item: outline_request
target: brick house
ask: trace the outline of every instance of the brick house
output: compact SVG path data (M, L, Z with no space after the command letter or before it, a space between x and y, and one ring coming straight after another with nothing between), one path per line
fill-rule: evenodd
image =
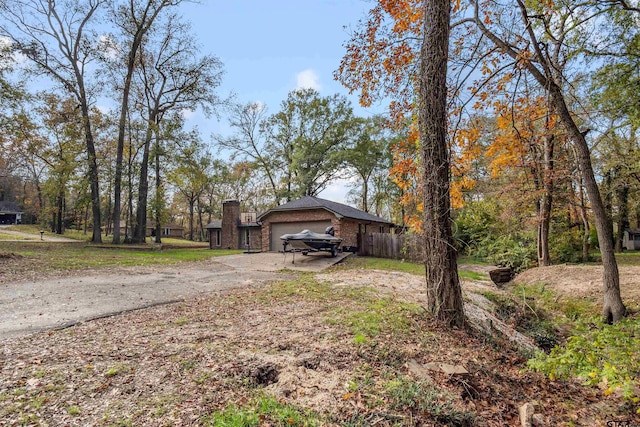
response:
M228 200L223 203L223 214L221 220L216 220L207 225L205 229L209 230L209 237L210 249L243 249L249 251L259 251L261 248L261 242L262 234L260 225L256 220L256 213L252 212L248 213L240 213L240 202L236 200Z
M394 224L384 219L347 205L311 196L301 198L273 208L263 213L256 218L261 225L262 233L262 251L278 251L282 249L281 235L289 233L298 233L306 228L317 233L324 233L327 226L333 226L336 237L343 238L342 247L352 247L356 248L360 247L359 236L365 233L375 232L382 233L389 233Z

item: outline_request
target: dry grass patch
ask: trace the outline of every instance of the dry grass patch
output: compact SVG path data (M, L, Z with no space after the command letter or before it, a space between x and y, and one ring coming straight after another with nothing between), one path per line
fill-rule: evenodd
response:
M476 425L499 426L517 424L517 405L536 399L550 425L603 425L607 417L618 416L614 407L609 414L594 405L601 400L595 391L566 381L550 382L538 374L523 373L524 359L516 353L497 346L491 340L436 325L408 294L379 293L374 284L362 282L360 286L336 285L310 275L300 275L299 280L272 283L260 289L242 290L85 323L69 329L4 341L0 355L0 425L42 424L111 426L116 425L262 425L381 426ZM410 363L426 364L430 362L464 365L470 374L457 377L434 371L427 377L418 377L407 369Z

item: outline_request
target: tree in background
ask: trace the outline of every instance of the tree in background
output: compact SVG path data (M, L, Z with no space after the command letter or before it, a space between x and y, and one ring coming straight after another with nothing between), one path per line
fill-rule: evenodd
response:
M591 161L591 155L586 136L587 131L582 131L570 107L567 80L568 61L573 53L564 41L573 36L579 25L575 25L573 16L581 15L580 24L584 26L600 14L587 4L574 6L570 5L537 3L529 6L519 0L509 5L491 7L476 0L469 0L474 29L490 41L490 50L501 57L495 56L495 69L504 57L510 58L513 69L517 72L523 71L548 93L550 104L567 134L575 150L577 160L594 216L603 266L603 316L610 322L618 321L626 315L626 309L620 297L619 276L613 245L613 238L606 211L595 177Z
M148 32L151 28L159 15L165 8L179 5L181 0L147 0L143 2L125 1L113 3L112 22L120 29L122 36L119 42L112 45L119 54L113 62L118 65L113 68L120 71L122 62L127 64L124 70L124 77L122 83L117 84L116 90L120 98L120 112L118 122L118 133L115 163L114 190L114 205L112 218L113 224L113 243L120 243L121 194L123 159L127 116L129 112L129 97L134 75L134 70L137 64L139 51Z
M368 119L357 119L355 123L360 127L354 142L345 152L346 165L354 171L354 175L357 179L355 187L350 191L356 195L357 206L365 212L370 212L371 202L381 195L376 191L372 193L371 188L374 184L374 179L379 171L387 172L390 166L389 148L390 142L388 136L385 132L384 123L385 119L381 115Z
M11 41L11 47L25 56L36 68L32 70L35 74L44 74L50 77L66 92L73 96L77 103L81 113L91 192L93 228L92 239L93 243L101 243L101 217L99 179L95 145L90 113L90 109L95 90L90 81L88 67L91 62L97 59L97 35L90 31L100 9L106 0L68 0L58 3L51 0L44 1L32 0L16 0L11 2L0 2L0 35Z
M268 118L264 125L266 137L265 148L268 158L274 162L280 184L277 200L289 201L305 195L315 196L327 187L333 180L344 175L343 168L345 163L344 151L352 142L355 137L357 129L349 102L344 96L338 95L322 98L317 91L312 89L303 89L290 92L286 100L282 102L281 110Z
M150 40L141 47L140 65L136 70L139 74L139 91L138 95L139 104L144 106L143 116L147 123L140 166L138 198L136 218L137 226L133 241L138 242L145 242L149 184L148 180L151 145L155 138L156 146L153 151L158 157L163 151L159 148L162 143L160 128L164 119L172 113L179 113L186 109L203 108L206 114L222 102L214 92L222 80L222 65L218 59L210 55L198 56L198 50L190 31L190 26L183 22L174 14L162 21L162 25L149 33ZM160 160L156 157L156 166Z
M185 135L180 143L177 147L175 166L168 174L168 179L183 199L187 202L189 211L189 240L194 240L194 236L195 226L194 219L197 207L199 222L201 232L203 231L201 214L202 196L204 195L211 171L212 162L212 158L199 139L198 135L192 132L191 134Z
M267 117L267 109L265 105L253 102L253 103L231 105L230 109L229 124L235 132L232 136L226 137L218 135L213 136L214 141L218 147L218 152L225 150L230 151L230 161L252 162L256 167L255 171L260 173L263 177L255 177L256 180L264 179L268 182L274 203L279 204L279 187L277 166L279 160L271 156L266 149L265 125Z

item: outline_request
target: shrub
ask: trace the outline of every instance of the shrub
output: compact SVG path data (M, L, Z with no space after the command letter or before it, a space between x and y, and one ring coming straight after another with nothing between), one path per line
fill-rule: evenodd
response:
M527 362L530 369L547 374L550 379L576 377L583 379L587 385L595 385L602 384L606 386L605 395L609 395L616 390L621 390L624 398L636 405L640 402L640 354L637 350L640 346L640 335L638 334L640 319L630 317L612 325L608 325L594 320L590 321L581 320L577 321L574 333L567 341L564 347L557 346L548 355L540 353ZM635 410L640 414L640 407Z
M482 248L486 252L485 256L489 262L501 267L511 267L517 272L522 271L534 265L536 261L536 251L534 245L526 239L516 237L509 235L504 235L485 243Z
M563 231L551 233L549 242L551 259L555 262L566 263L572 263L582 261L582 231L577 229L568 229Z

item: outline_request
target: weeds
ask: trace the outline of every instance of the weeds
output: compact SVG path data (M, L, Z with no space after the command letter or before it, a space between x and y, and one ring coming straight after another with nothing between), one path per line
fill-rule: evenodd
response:
M625 319L612 325L605 324L592 318L580 320L576 323L573 335L569 338L564 346L554 348L549 355L539 354L527 362L530 369L547 374L550 379L577 377L583 379L585 383L592 386L601 384L606 386L604 394L608 395L617 390L621 391L624 399L629 400L636 405L640 403L640 354L638 350L640 346L640 336L637 331L640 330L640 319L636 318ZM640 407L636 410L640 413Z
M389 408L400 411L405 411L409 410L412 413L425 413L432 419L441 425L464 426L471 426L476 425L477 421L475 414L470 412L461 410L454 405L455 398L447 393L440 392L433 386L425 382L417 382L405 377L399 377L387 383L386 388L386 396L389 401Z
M199 420L205 426L246 427L250 427L262 425L279 426L291 426L310 427L320 425L320 419L314 414L308 413L291 405L283 404L271 397L260 397L255 399L248 405L242 407L233 405L221 410L205 416Z

